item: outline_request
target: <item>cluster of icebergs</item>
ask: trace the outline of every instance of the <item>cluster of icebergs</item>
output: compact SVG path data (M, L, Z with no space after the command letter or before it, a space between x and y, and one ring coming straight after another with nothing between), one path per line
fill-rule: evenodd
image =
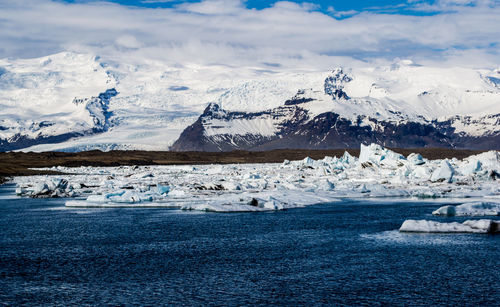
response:
M170 207L192 210L223 212L261 211L279 210L335 201L345 198L366 198L393 197L416 198L469 198L480 202L468 203L454 207L450 206L438 209L433 213L441 215L499 215L500 197L500 152L490 151L459 160L455 159L429 160L418 154L411 154L407 157L375 144L366 146L362 144L359 159L346 152L342 157L326 157L320 160L308 158L298 161L284 161L284 163L175 166L131 166L109 167L56 167L50 168L65 175L18 177L14 179L18 186L16 192L19 196L40 197L66 197L77 198L66 202L67 207ZM410 222L402 230L409 229Z

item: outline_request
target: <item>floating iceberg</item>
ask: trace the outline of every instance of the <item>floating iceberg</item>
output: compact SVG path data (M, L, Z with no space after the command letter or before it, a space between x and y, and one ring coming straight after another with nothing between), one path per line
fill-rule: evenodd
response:
M455 222L449 223L442 223L434 221L424 220L405 220L399 230L401 232L431 233L495 233L500 232L500 221L497 221L485 219L479 220L468 220L462 223Z
M378 165L382 165L389 166L393 167L402 166L401 160L407 160L403 155L396 153L381 146L376 144L371 144L367 146L361 144L360 154L359 158L359 162L363 165L363 163L367 163Z
M131 166L109 167L57 167L45 169L67 174L52 176L15 177L17 185L16 194L29 197L77 197L83 200L68 202L68 206L86 206L85 202L92 206L152 206L181 207L193 210L230 211L255 211L287 209L334 201L343 198L412 197L422 198L471 197L480 202L492 202L484 198L500 197L499 175L500 169L500 154L494 151L487 152L464 159L428 160L417 154L410 154L407 158L381 146L373 144L367 146L362 145L359 159L346 152L340 157L327 157L316 160L309 157L298 161L285 161L281 163L183 166ZM250 199L258 199L258 206L247 207Z
M455 216L496 216L500 215L500 203L482 202L472 202L470 203L466 203L456 206L449 205L441 207L431 213L434 215Z
M449 163L447 159L446 159L442 161L441 162L438 168L435 169L432 174L430 180L433 182L443 181L451 184L454 173L454 170L450 163Z
M416 165L421 165L425 164L426 161L425 160L420 154L413 153L409 155L407 159L411 164Z

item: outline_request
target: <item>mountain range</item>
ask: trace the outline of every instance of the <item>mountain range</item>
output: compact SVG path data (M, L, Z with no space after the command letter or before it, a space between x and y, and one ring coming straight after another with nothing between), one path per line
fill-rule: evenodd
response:
M107 150L118 149L227 151L232 150L264 150L282 148L321 149L359 147L359 143L376 143L390 147L438 147L480 149L500 149L500 69L474 69L462 67L433 67L416 64L408 60L398 60L386 65L354 67L338 67L321 71L284 69L272 63L262 63L255 67L236 68L218 64L206 65L168 63L143 60L104 59L93 55L64 52L42 58L0 60L0 150L46 151L50 150L77 151L93 149Z

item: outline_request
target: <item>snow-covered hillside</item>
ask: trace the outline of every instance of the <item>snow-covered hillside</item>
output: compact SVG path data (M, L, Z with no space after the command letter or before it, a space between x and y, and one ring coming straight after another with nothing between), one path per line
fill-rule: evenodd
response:
M167 150L179 137L185 128L196 121L210 103L216 104L222 112L239 115L231 117L205 118L202 135L224 142L234 142L235 136L252 148L250 139L275 137L284 127L302 130L319 116L326 113L335 114L341 120L377 131L387 129L387 124L416 123L423 125L447 123L441 130L470 137L496 136L500 129L500 69L482 70L454 67L445 68L420 66L409 61L397 61L389 65L333 69L327 66L323 71L293 70L269 64L235 68L218 64L203 66L187 63L181 64L131 58L103 58L93 55L64 52L43 58L23 60L0 59L0 150L18 149L40 151L50 150L127 149ZM301 118L301 126L291 127L287 120L293 120L293 114L286 113L297 108L304 111L308 118Z
M373 142L393 147L446 147L480 149L500 148L500 105L499 70L475 70L460 68L436 68L419 66L407 61L401 61L386 67L366 68L351 70L336 68L330 74L322 75L324 81L316 80L313 86L299 89L294 96L273 108L262 111L254 111L241 104L235 105L224 103L210 105L195 123L186 129L173 146L173 150L207 150L211 151L243 149L312 148L319 149L356 147L360 144Z
M30 144L30 140L41 139L49 142L54 141L60 141L73 136L105 130L108 124L109 114L107 109L110 98L116 95L115 87L117 82L99 65L94 56L66 53L62 53L54 56L37 59L10 61L4 60L0 61L0 147L8 147L9 143ZM60 139L50 139L54 137L60 137Z

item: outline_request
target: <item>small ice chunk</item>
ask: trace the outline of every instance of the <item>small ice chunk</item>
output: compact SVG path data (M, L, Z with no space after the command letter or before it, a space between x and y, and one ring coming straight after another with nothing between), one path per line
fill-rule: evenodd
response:
M411 164L416 165L420 165L425 164L425 161L421 155L417 153L411 153L408 157L407 159Z
M33 195L39 195L48 193L50 190L47 184L48 183L42 182L38 182L34 187L33 191Z
M335 186L334 184L327 179L323 179L319 181L318 187L319 189L325 191L330 191L334 190Z
M494 171L497 173L500 173L500 152L498 151L489 151L477 155L471 156L465 159L466 160L472 163L475 159L481 163L481 168L484 169Z
M433 215L460 216L496 216L500 215L500 203L480 202L472 202L470 203L466 203L456 206L444 206L432 212Z
M165 185L157 184L156 190L158 194L162 195L167 194L170 192L170 186Z
M360 193L370 193L371 191L371 190L367 188L366 184L363 184L360 189Z
M177 198L185 197L186 195L186 193L184 191L180 190L173 190L168 193L169 198L170 197Z
M87 202L92 203L104 203L109 202L109 199L105 196L107 195L89 195L86 200Z
M443 223L427 220L405 220L398 231L402 232L437 233L494 233L500 231L500 221L481 219L483 220L467 220L461 224L457 222L447 223Z
M455 206L449 205L445 206L443 206L436 210L431 213L434 215L440 215L451 216L455 216L456 214Z
M151 201L153 200L152 196L144 193L140 193L133 191L128 190L126 191L122 190L119 191L102 195L92 195L88 196L86 201L90 203L106 203L110 202L117 203L136 203L144 201Z
M398 166L400 160L406 160L406 158L402 155L387 149L377 144L371 144L367 146L361 143L361 146L359 158L359 162L362 164L368 162L372 163L376 165L385 165L393 167Z
M325 163L334 163L338 161L339 160L335 157L327 156L325 156L321 161Z
M232 181L226 181L221 184L224 188L226 190L230 191L234 191L241 190L241 186L239 184Z
M449 163L447 159L441 161L440 165L434 171L431 176L430 180L433 182L442 181L446 182L451 183L454 174L454 170L450 163Z
M260 174L256 173L248 173L243 176L243 179L259 179L261 178Z
M355 163L357 159L357 158L354 157L346 151L345 151L343 155L337 162L342 165L350 165Z
M283 210L284 208L283 204L277 200L271 197L266 201L264 202L260 202L262 203L258 206L264 209L275 210Z
M17 196L24 194L25 192L23 188L19 187L17 187L15 191L16 195L19 195Z
M313 158L307 157L302 160L302 163L304 166L313 167L315 160L311 159Z
M141 202L141 197L137 192L131 191L127 191L121 195L113 196L109 197L109 200L113 202L120 203L134 203Z
M422 165L420 166L416 166L410 174L409 177L415 179L428 179L431 175L431 170L427 167Z
M465 175L472 175L477 173L482 170L482 165L480 161L479 160L471 159L462 169L462 173Z

